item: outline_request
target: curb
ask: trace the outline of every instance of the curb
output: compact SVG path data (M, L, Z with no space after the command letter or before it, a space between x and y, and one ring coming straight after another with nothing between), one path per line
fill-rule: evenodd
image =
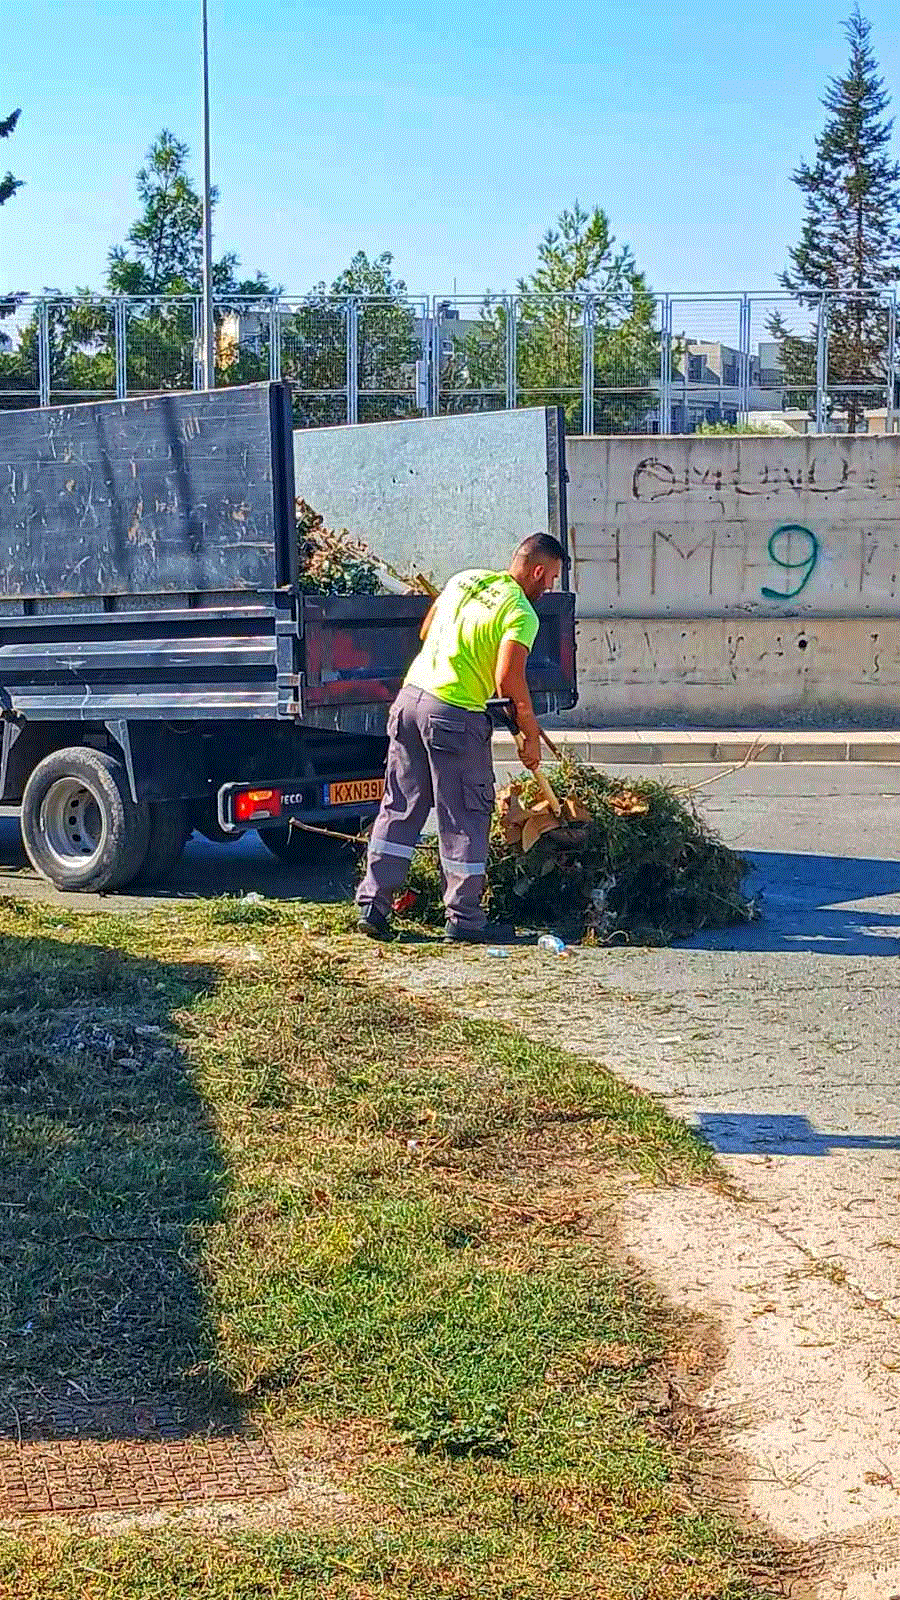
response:
M900 763L900 731L848 732L722 731L664 730L654 731L596 730L547 730L562 752L591 765L728 765L745 761L755 749L752 760L770 763ZM516 746L510 733L498 732L493 737L494 760L507 765L517 761Z

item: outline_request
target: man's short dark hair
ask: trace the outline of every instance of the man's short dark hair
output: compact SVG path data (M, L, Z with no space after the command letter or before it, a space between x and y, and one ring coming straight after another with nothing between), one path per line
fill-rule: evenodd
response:
M549 533L539 533L528 537L516 548L515 557L524 558L530 565L536 565L542 562L557 561L564 564L565 558L565 551L561 543Z

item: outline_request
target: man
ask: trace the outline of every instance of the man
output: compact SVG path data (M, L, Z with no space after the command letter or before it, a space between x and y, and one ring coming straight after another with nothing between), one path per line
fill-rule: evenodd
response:
M366 875L357 893L360 931L381 941L393 938L390 920L393 898L402 885L431 807L436 809L441 866L445 883L446 938L467 943L511 942L516 935L510 926L487 924L482 905L494 787L488 701L496 696L513 702L518 729L524 737L523 764L534 770L540 761L539 732L526 680L526 663L540 624L533 604L557 582L565 555L560 543L547 534L528 537L516 550L507 572L465 571L452 578L431 608L421 630L422 648L411 666L388 720L389 747L384 798L370 838Z

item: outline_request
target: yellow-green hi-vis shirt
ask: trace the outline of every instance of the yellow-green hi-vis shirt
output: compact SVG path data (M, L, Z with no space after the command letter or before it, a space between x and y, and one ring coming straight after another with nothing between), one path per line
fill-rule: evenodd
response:
M497 658L501 644L508 639L532 649L539 627L539 617L516 580L508 573L479 570L464 571L451 578L436 602L434 615L426 640L406 675L405 684L422 689L448 704L474 711L484 711L488 701L496 696L495 679Z

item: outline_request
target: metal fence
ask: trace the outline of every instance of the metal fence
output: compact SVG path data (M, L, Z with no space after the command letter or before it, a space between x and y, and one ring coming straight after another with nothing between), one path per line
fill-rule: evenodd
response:
M900 423L900 352L897 347L897 295L882 291L860 294L680 294L646 295L341 298L332 296L223 298L216 302L216 385L282 378L291 381L298 427L470 412L549 403L563 405L569 431L581 433L688 433L715 425L817 431L896 431ZM0 302L0 409L116 398L200 387L201 297L43 297Z

